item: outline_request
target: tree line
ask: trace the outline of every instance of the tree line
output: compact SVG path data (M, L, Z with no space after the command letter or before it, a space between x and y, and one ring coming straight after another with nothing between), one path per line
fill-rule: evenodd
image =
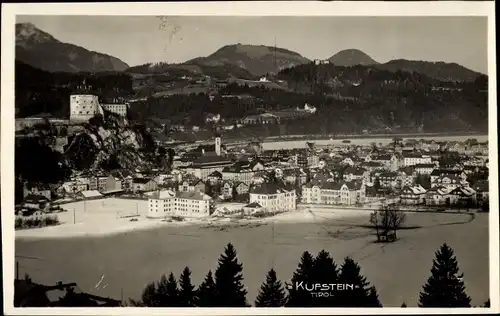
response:
M266 274L253 305L257 307L382 307L376 288L362 275L360 266L351 257L346 257L339 267L327 251L323 250L314 256L306 250L302 255L297 268L289 282L284 282L279 279L274 267ZM247 298L247 291L243 282L243 265L238 260L236 250L230 242L225 248L218 260L218 266L213 274L210 269L201 284L197 287L191 282L191 270L187 266L182 272L178 280L172 272L167 276L163 274L158 281L149 283L144 289L140 301L130 300L129 305L147 307L248 307L252 305ZM471 299L467 294L453 249L445 243L436 252L429 278L423 286L416 303L420 307L471 307ZM407 307L406 302L402 302L401 307ZM482 306L489 307L489 300Z

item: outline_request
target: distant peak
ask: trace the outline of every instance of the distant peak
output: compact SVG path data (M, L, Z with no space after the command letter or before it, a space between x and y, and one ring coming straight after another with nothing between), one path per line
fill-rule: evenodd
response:
M16 24L16 45L20 45L30 43L54 42L60 42L49 34L37 28L33 23L27 22L25 23L20 23Z
M369 55L358 49L346 49L340 51L331 57L329 58L330 62L336 65L343 66L366 65L373 65L379 63L372 59Z

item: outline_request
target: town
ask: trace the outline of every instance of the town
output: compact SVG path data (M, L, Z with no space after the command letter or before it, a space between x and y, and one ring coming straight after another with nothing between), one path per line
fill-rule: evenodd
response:
M263 150L263 142L251 141L246 144L226 145L220 133L215 132L212 144L189 144L179 145L171 149L175 152L168 167L146 169L139 165L135 169L95 170L91 172L74 172L68 180L56 187L48 188L47 184L24 182L23 201L15 210L19 217L42 217L53 209L52 205L61 201L95 199L125 196L129 198L148 199L148 218L163 218L172 216L189 217L206 217L215 215L244 214L275 214L298 209L297 205L321 204L365 208L375 207L383 203L418 209L443 210L453 208L481 208L488 200L488 143L470 139L463 142L407 139L395 137L387 144L369 143L363 146L344 141L339 145L317 145L309 141L301 148L274 150ZM54 148L64 151L68 146L68 122L76 134L93 116L111 113L123 118L127 116L128 104L101 104L96 95L72 95L70 119L66 121L37 118L16 119L18 129L35 128L46 121L53 126L66 128L66 135L57 137ZM214 116L207 116L208 122Z
M490 19L481 14L427 17L410 15L392 16L187 16L170 11L168 16L113 13L108 15L50 15L48 8L43 15L15 15L15 69L13 73L14 98L1 103L15 108L15 144L12 169L3 162L4 189L13 187L14 200L4 199L5 232L13 230L14 260L6 260L7 282L14 286L14 308L21 307L302 307L475 307L490 308L490 298L497 304L496 293L488 290L496 281L491 224L496 208L496 178L488 176L496 167L492 102L488 52Z

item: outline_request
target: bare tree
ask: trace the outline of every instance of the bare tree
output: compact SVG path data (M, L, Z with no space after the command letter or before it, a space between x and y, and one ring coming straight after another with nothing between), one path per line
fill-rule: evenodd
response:
M382 207L381 209L373 211L370 216L370 223L374 226L376 233L377 237L377 241L382 241L382 236L385 239L389 239L391 236L394 240L398 238L396 232L402 225L406 219L406 214L400 210L394 209L391 207Z

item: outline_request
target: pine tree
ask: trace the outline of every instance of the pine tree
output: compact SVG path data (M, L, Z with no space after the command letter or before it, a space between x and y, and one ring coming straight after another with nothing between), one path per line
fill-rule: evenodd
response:
M350 284L354 286L354 289L338 290L335 294L336 302L338 307L376 307L378 303L373 301L373 297L370 294L371 287L369 282L367 282L365 277L360 274L360 266L350 258L346 257L340 271L338 284Z
M196 292L191 282L191 272L189 268L185 267L179 279L180 290L179 291L179 306L184 307L191 307L195 306L196 296Z
M465 291L465 286L462 280L464 274L459 274L458 264L452 249L445 242L436 253L431 270L431 275L424 286L419 298L419 307L471 307L470 303L471 299L467 295Z
M212 272L209 270L204 280L200 285L196 293L196 300L195 305L199 307L213 307L215 303L216 298L215 291L215 283L212 276Z
M149 307L156 307L158 306L157 295L157 289L156 284L154 282L147 284L144 289L141 297L142 305Z
M383 307L381 303L380 302L376 288L373 286L372 286L369 291L369 307Z
M338 279L338 269L335 263L328 252L322 249L318 254L314 260L311 280L308 282L312 283L329 284L333 284L337 283ZM316 307L335 307L335 296L326 296L324 297L313 297L313 305ZM335 293L333 291L329 291L329 294Z
M288 300L286 306L289 307L309 307L314 306L314 302L310 293L296 286L302 282L307 283L311 281L313 277L314 259L309 252L305 251L301 257L300 263L299 263L298 268L294 273L290 284L287 286L289 291Z
M168 279L163 274L157 285L157 297L158 307L174 307L179 306L179 292L176 279L172 272L170 273Z
M216 294L215 307L247 307L246 295L247 293L242 283L243 279L242 271L244 267L238 261L236 252L233 245L229 243L220 257L218 261L219 265L215 273L215 282Z
M286 297L282 282L278 280L275 270L271 269L268 273L266 277L266 281L261 285L260 290L255 302L255 307L280 307L285 305L286 301Z

